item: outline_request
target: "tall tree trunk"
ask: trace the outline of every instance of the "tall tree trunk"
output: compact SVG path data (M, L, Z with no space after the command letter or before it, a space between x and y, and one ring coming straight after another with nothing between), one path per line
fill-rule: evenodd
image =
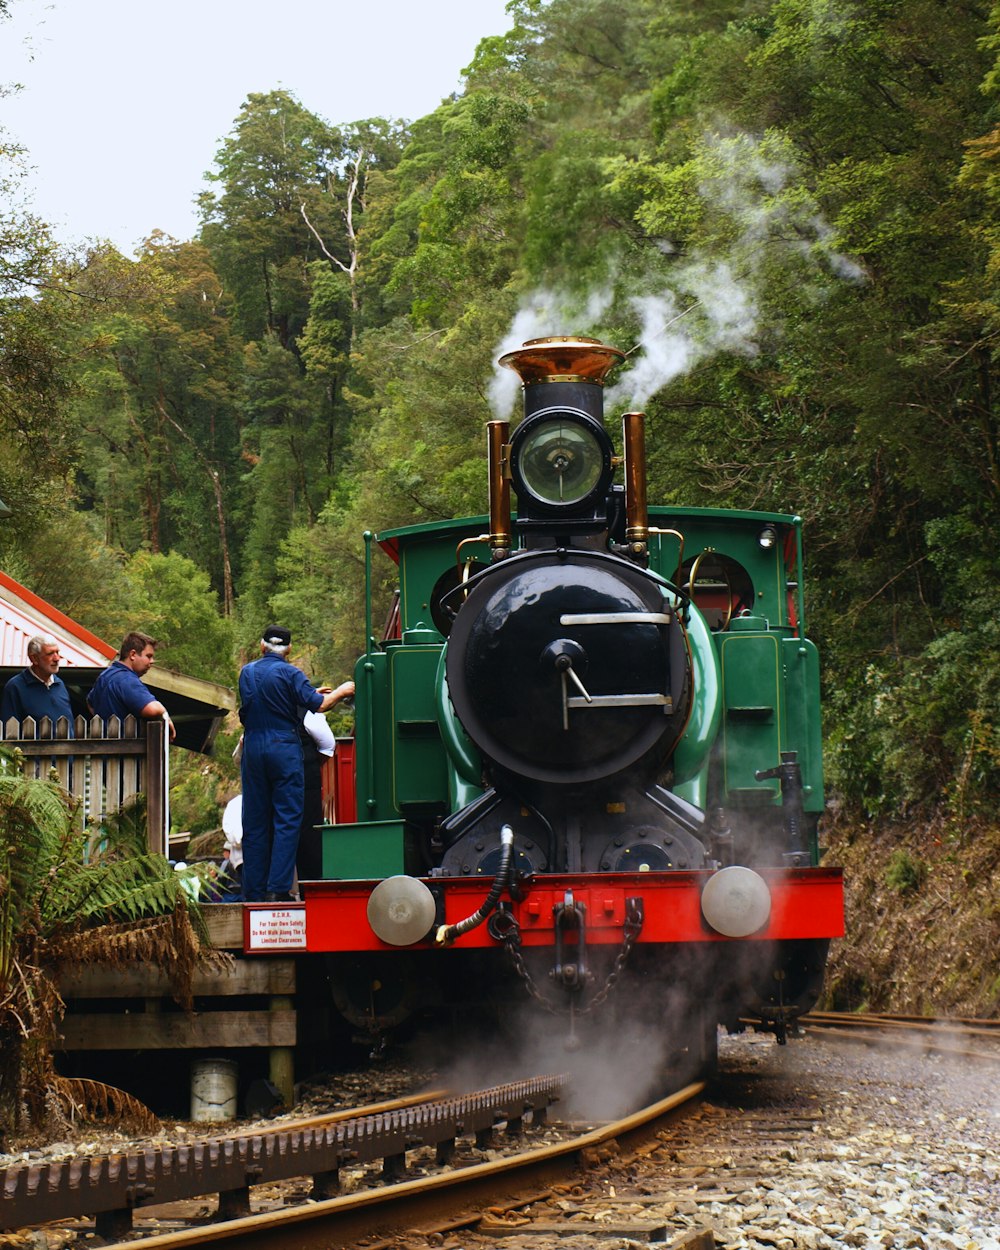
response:
M218 472L211 464L193 438L169 412L162 400L158 400L160 411L162 416L190 445L201 462L211 483L216 505L216 514L223 568L223 614L228 617L232 615L234 604L234 593L223 493Z

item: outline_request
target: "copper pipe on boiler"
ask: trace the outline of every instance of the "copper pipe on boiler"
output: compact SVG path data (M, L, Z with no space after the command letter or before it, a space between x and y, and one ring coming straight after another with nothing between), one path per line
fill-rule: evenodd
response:
M626 519L626 540L630 543L646 543L649 536L649 529L646 484L646 461L644 431L645 414L640 412L627 412L622 418L624 457Z
M487 422L488 442L489 503L490 544L495 552L501 549L509 550L511 543L510 477L508 465L509 422L501 420Z

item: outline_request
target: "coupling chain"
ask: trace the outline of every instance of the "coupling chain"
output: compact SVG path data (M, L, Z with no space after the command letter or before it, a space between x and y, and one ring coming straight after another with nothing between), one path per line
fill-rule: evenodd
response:
M516 973L524 984L528 994L553 1015L565 1014L586 1015L604 1003L619 979L642 928L644 916L641 898L631 898L626 901L626 918L624 923L622 944L604 984L584 1008L576 1008L571 999L566 1005L553 1000L541 992L525 963L523 956L520 925L512 912L503 907L497 910L490 919L489 928L492 936L501 941L510 958Z
M626 900L626 917L623 929L623 941L612 968L603 987L579 1014L586 1014L602 1004L606 999L619 979L634 945L641 931L643 922L642 899L631 898Z

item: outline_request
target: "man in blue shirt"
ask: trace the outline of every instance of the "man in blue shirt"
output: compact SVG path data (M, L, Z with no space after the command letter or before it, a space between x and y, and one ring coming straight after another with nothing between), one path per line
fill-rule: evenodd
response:
M66 718L68 725L68 737L74 736L72 707L67 688L58 675L61 656L58 642L52 635L36 635L29 639L27 646L28 667L7 682L0 700L0 721L5 725L8 719L15 718L19 721L31 717L38 725L44 717L50 718L54 731L57 720Z
M239 677L240 717L245 729L241 767L243 804L243 889L245 901L291 902L297 848L304 804L303 752L299 732L306 711L324 712L355 692L351 680L334 689L313 687L302 671L287 661L291 640L290 630L269 624L260 642L261 658L245 665Z
M129 715L145 719L163 718L167 723L171 740L175 738L175 730L165 707L139 679L152 667L158 642L147 635L139 632L130 632L123 641L118 656L99 676L88 697L89 708L106 722L112 717L118 717L122 722Z

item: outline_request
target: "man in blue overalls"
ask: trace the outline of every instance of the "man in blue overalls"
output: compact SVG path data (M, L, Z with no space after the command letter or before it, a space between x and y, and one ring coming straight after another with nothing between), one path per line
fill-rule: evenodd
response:
M287 661L291 640L290 630L270 624L261 639L261 658L243 667L239 682L244 739L241 769L243 801L243 893L246 901L291 902L297 846L303 811L304 787L302 748L299 731L306 710L324 712L355 692L351 680L334 689L313 687L301 671Z

